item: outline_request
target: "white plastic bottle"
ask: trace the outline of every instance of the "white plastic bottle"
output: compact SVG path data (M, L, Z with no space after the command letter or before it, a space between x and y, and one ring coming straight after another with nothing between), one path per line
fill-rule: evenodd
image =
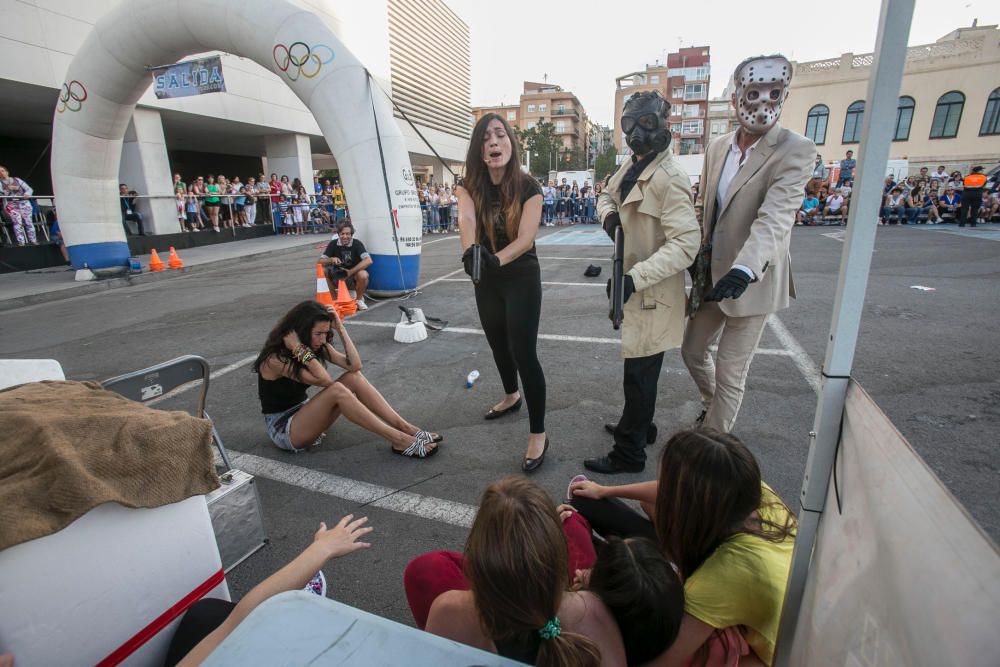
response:
M467 389L471 388L477 379L479 378L480 374L478 370L473 370L468 374L466 382L466 387Z

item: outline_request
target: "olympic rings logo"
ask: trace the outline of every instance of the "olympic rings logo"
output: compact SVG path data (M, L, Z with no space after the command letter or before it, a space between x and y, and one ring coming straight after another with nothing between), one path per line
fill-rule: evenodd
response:
M322 65L327 64L334 59L334 52L330 47L324 44L318 44L311 47L304 42L298 41L288 46L279 43L273 49L273 58L276 65L287 76L290 81L297 81L300 77L313 78L320 72Z
M67 110L74 112L78 111L82 108L82 104L88 97L86 89L82 83L76 80L72 80L63 84L60 92L59 99L60 104L57 108L57 113L62 113Z

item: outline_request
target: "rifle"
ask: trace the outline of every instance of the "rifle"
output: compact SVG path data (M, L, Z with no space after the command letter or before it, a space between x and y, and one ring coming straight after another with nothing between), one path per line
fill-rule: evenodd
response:
M614 330L620 329L623 319L623 306L624 274L623 268L624 256L624 236L622 226L618 225L615 229L614 252L612 259L612 272L610 296L610 310L609 315Z
M482 246L477 243L472 246L473 253L472 258L473 258L472 281L475 285L479 284L481 280L482 258Z

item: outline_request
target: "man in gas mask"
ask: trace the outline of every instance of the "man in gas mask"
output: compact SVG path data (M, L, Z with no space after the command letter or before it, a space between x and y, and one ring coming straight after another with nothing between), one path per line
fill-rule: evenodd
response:
M768 316L787 307L795 295L791 272L789 252L790 236L817 151L814 142L777 124L792 76L791 63L781 55L750 57L734 70L732 103L738 114L739 128L712 141L706 151L700 188L695 207L702 230L702 246L692 270L693 286L688 310L690 317L684 336L681 355L702 396L703 410L697 421L723 432L731 431L743 397L747 373ZM713 362L709 347L718 344L717 360Z
M671 138L668 124L669 104L658 92L639 92L629 98L623 109L622 128L633 154L612 177L598 198L597 211L605 230L613 240L617 226L622 226L624 236L622 350L624 361L623 383L625 403L621 419L604 427L614 435L613 449L608 455L585 460L584 465L591 470L604 473L643 471L646 457L644 447L655 440L654 415L658 380L665 351L680 346L684 328L684 272L690 265L698 249L700 235L690 195L690 180L675 160L669 148Z

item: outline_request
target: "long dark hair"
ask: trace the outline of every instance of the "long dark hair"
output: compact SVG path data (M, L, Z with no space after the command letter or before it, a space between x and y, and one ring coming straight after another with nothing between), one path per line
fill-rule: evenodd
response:
M327 321L333 323L334 318L324 306L313 300L308 300L299 303L286 313L270 332L262 349L252 367L253 373L259 373L262 365L273 355L287 365L292 367L294 376L297 378L304 366L292 356L283 341L284 336L294 330L302 343L308 347L311 337L312 329L317 322ZM326 345L312 352L323 361L329 361Z
M519 150L516 135L508 123L498 113L486 113L476 124L471 135L466 162L466 172L461 186L468 192L474 203L477 228L476 241L480 240L480 228L492 246L495 250L495 216L504 213L507 238L512 241L517 237L522 211L522 193L529 178L520 168ZM501 196L501 204L499 212L490 205L489 190L492 184L488 168L482 157L483 144L489 123L494 120L500 121L511 144L511 157L505 168L501 181L497 186Z
M761 516L755 526L748 526L747 521L762 505L761 475L758 463L747 447L735 436L707 428L679 432L669 439L661 455L654 523L660 547L676 566L683 580L689 578L725 540L737 533L752 534L769 541L780 542L795 534L795 518L789 510L784 524L775 524Z
M509 641L525 646L538 643L536 665L543 667L598 667L601 653L593 642L582 635L564 631L550 639L539 639L537 632L555 617L568 584L568 551L555 506L547 495L538 485L524 477L508 477L489 486L484 492L465 547L464 574L469 582L484 631L491 639Z
M612 535L597 550L597 559L592 569L587 588L601 598L612 614L621 633L629 665L640 665L652 661L670 646L677 637L684 611L684 590L678 576L655 543L647 538L631 538L626 541Z

